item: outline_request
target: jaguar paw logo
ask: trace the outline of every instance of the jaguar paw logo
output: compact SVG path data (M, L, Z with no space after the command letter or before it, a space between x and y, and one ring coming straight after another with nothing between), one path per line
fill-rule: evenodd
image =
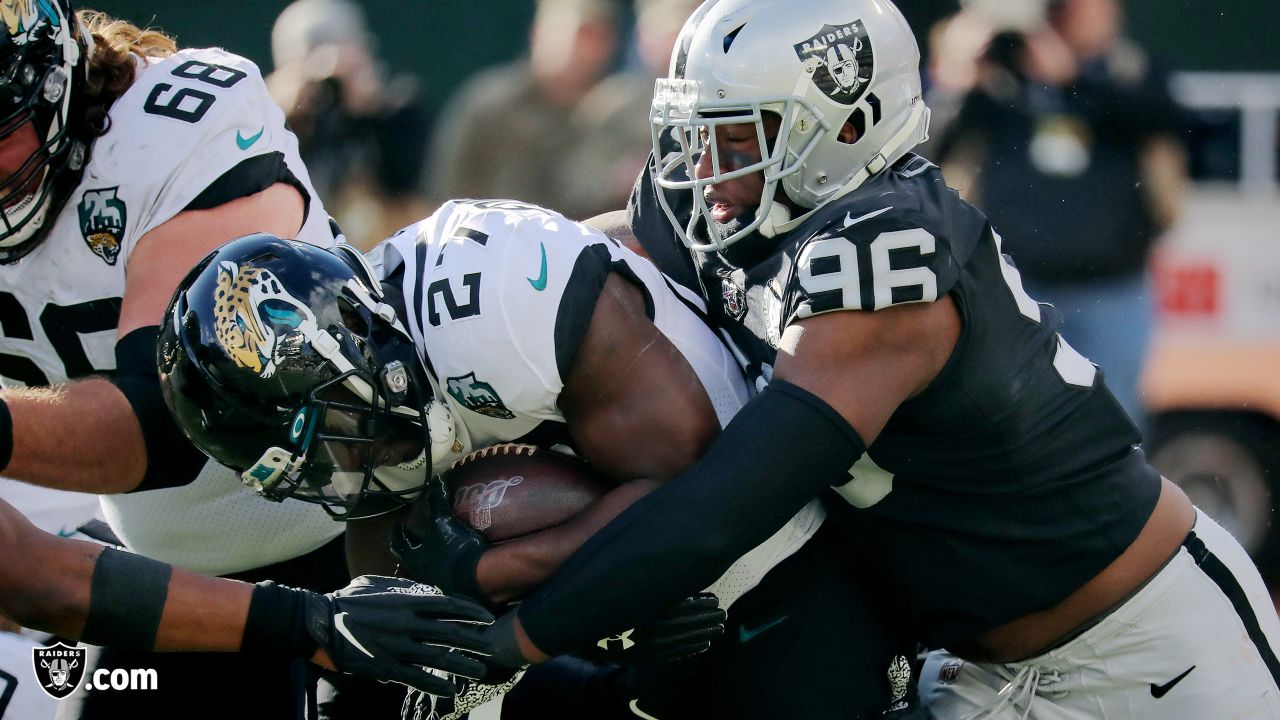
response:
M127 220L127 210L124 202L118 198L118 186L109 188L86 190L77 206L81 232L90 249L108 264L114 266L118 260Z
M851 22L835 25L825 25L809 38L794 44L794 50L805 71L820 91L834 102L851 106L863 95L874 74L874 56L872 46L864 25L859 19Z
M61 641L51 647L32 647L35 676L42 689L52 697L59 700L67 697L79 688L84 675L85 667L86 649L68 646Z
M447 378L446 383L449 394L468 410L491 417L502 419L511 419L515 417L513 413L506 408L501 399L491 384L477 379L474 372L467 375Z

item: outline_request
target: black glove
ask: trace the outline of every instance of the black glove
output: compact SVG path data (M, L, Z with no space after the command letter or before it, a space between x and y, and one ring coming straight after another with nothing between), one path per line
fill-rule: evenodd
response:
M456 690L450 674L470 678L482 678L488 667L474 656L485 657L491 652L483 631L495 618L484 608L464 598L447 597L434 587L399 578L379 576L359 576L346 587L331 594L308 593L303 616L308 633L329 656L337 670L407 685L435 695L452 697Z
M523 677L524 669L506 674L501 681L486 682L455 678L456 695L452 697L436 696L415 690L409 690L402 705L401 714L402 720L459 720L466 717L468 713L498 697L504 695Z
M435 585L451 596L464 596L483 602L488 602L478 585L477 568L481 556L490 546L482 536L463 521L455 517L442 479L438 475L429 481L423 497L415 505L407 522L399 524L392 530L391 547L400 560L399 575Z
M576 655L595 662L635 666L668 663L706 651L712 641L723 635L726 612L718 606L718 597L711 593L700 593L683 600L650 623L601 640Z

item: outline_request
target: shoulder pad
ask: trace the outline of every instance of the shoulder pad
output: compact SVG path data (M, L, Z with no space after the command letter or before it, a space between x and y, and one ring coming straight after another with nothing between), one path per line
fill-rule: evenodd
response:
M795 303L790 316L801 318L837 310L878 310L894 305L913 302L932 302L950 290L958 276L958 265L945 238L939 237L921 222L916 209L895 207L893 196L882 196L881 203L869 202L866 196L853 202L837 202L835 208L824 208L824 220L799 243L790 295Z

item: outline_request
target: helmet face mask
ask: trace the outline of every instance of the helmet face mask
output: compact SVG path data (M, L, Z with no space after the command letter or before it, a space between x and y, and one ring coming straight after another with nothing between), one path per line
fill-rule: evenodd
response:
M918 47L899 10L886 0L816 0L799 5L782 0L719 0L703 4L687 21L672 56L669 77L657 81L651 112L651 137L654 148L656 182L663 191L692 192L692 213L682 218L662 191L657 195L681 240L697 251L720 251L754 231L769 238L792 229L815 209L852 190L893 163L926 138L929 112L921 97ZM754 218L730 228L712 221L705 193L714 185L759 171L764 184ZM715 132L717 125L753 123L764 151L758 164L723 168ZM778 117L777 135L767 140L763 119L767 113ZM696 178L695 170L704 152L712 157L708 177ZM847 123L856 131L851 141L840 133ZM776 202L777 191L784 191L787 202ZM670 153L672 140L679 152Z
M244 482L270 500L298 499L321 504L338 519L364 518L393 510L415 499L430 474L428 406L433 390L414 345L356 251L346 248L325 249L261 234L238 239L211 254L184 279L172 301L160 337L161 386L168 406L191 441L211 458L241 473Z
M83 95L93 40L83 32L66 0L19 0L9 11L14 17L6 17L6 34L0 38L0 142L17 142L29 126L36 133L32 149L22 166L0 178L0 262L11 262L29 253L47 234L63 205L78 183L87 160L88 143L83 120Z

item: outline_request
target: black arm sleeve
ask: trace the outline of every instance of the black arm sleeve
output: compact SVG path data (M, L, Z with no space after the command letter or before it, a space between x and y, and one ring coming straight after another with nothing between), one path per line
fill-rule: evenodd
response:
M135 492L186 485L194 480L208 459L187 440L170 413L164 401L159 380L156 352L159 326L146 326L134 330L118 341L115 350L117 369L111 380L126 397L139 421L147 452L147 469L141 484L129 492Z
M611 634L654 619L662 610L713 583L733 562L774 533L808 502L828 487L847 482L849 469L865 450L864 442L844 419L820 398L786 381L775 381L740 411L703 458L686 473L638 501L585 543L549 581L519 607L519 618L530 639L543 651L553 655L572 651Z

